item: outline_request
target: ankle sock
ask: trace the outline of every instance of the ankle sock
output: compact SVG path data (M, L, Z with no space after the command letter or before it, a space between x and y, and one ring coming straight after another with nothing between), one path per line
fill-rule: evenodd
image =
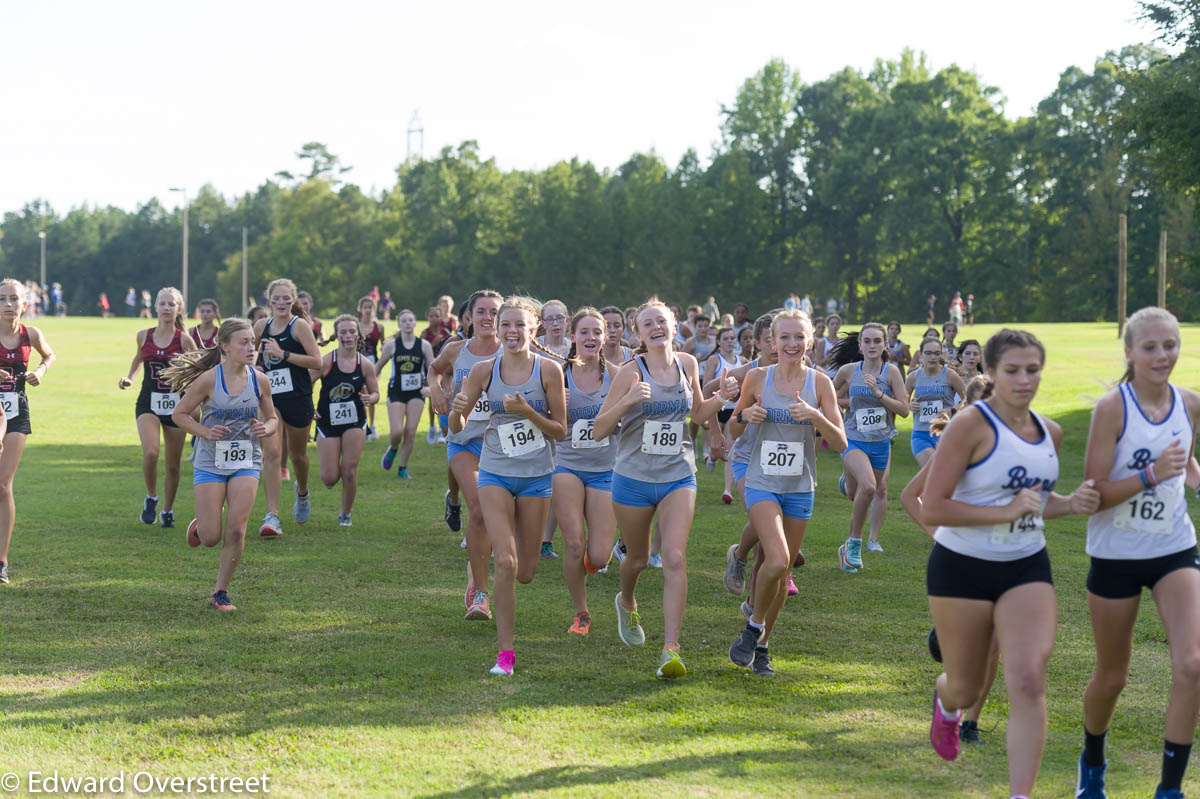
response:
M1105 746L1107 731L1099 734L1093 734L1084 729L1085 735L1083 757L1083 761L1088 765L1094 767L1104 766L1105 762Z

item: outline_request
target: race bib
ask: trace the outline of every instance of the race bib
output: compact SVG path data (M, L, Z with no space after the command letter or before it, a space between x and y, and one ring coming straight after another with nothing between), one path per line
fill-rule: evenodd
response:
M481 395L473 408L467 418L468 421L489 421L492 415L490 403L485 395Z
M180 397L179 393L167 393L151 392L151 408L156 415L165 416L171 415L179 401ZM7 415L7 406L5 406L6 417Z
M419 390L422 385L422 378L420 373L402 373L400 377L400 389L403 391L412 391Z
M11 419L16 418L19 412L19 395L15 392L2 392L0 395L0 407L2 407L6 419Z
M1113 522L1116 527L1143 534L1166 535L1172 531L1174 515L1179 489L1178 484L1160 484L1129 499L1116 509Z
M537 451L545 447L545 440L541 431L531 422L523 420L502 424L497 428L502 451L506 456L515 457Z
M887 426L886 413L882 407L860 408L855 413L856 427L859 432L873 432L886 430Z
M1018 547L1031 543L1044 532L1044 520L1042 514L1026 514L1015 521L994 525L988 541L994 546Z
M215 454L214 459L216 467L228 470L235 470L252 467L253 461L253 445L251 441L237 440L222 441L215 442Z
M919 403L918 421L922 423L929 423L935 420L941 413L943 409L942 400L926 400Z
M272 394L277 395L289 393L293 390L292 378L290 369L286 367L269 371L266 373L268 377Z
M594 439L594 419L578 419L572 427L572 447L576 449L585 449L609 446L609 441L607 437L599 441Z
M644 424L641 451L646 454L659 455L675 455L682 451L684 436L684 425L682 421L666 422L647 420Z
M357 424L359 420L357 412L357 408L354 402L341 402L337 403L330 403L329 408L329 423L336 426Z
M801 442L768 441L763 441L760 452L760 465L763 475L796 477L803 475L804 465L804 456Z

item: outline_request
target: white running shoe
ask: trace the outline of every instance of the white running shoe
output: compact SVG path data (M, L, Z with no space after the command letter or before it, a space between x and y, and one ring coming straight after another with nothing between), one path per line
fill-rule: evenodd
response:
M293 517L298 524L302 524L308 521L311 514L311 502L308 494L301 496L298 489L298 482L293 481L294 492L296 497L293 508Z
M432 427L427 431L426 442L429 445L434 445L437 441L437 432L436 428Z

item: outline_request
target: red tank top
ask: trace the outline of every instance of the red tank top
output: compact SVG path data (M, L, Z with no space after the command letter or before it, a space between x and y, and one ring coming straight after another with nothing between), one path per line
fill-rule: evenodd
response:
M173 357L183 351L181 341L182 331L176 329L169 345L163 349L154 342L154 328L147 330L140 352L144 370L143 375L143 383L152 379L154 390L165 392L170 390L169 384L159 378L159 372L168 366Z
M215 327L212 337L205 339L198 332L199 326L195 326L189 330L193 342L199 347L206 349L211 348L215 345L217 330Z
M13 375L9 381L0 381L0 391L25 391L25 374L27 370L31 348L29 336L25 324L19 324L17 331L19 341L17 347L11 350L0 344L0 367Z

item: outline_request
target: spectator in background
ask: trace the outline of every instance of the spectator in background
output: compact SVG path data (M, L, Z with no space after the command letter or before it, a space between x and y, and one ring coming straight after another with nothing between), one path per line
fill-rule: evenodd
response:
M733 317L733 328L736 334L740 337L741 331L751 326L751 322L749 319L749 311L748 306L744 303L739 303L734 306ZM788 297L790 301L795 301L795 295L793 294Z
M144 288L141 292L142 309L139 313L139 318L153 318L150 310L152 302L152 299L149 291Z
M793 293L789 293L783 304L784 310L797 310L799 306L797 296Z
M927 325L931 327L934 325L935 313L936 295L931 294L928 299L927 304L928 304L927 315Z
M51 288L51 301L56 315L64 318L67 314L66 306L63 300L63 291L60 283L54 282Z
M711 320L720 320L721 316L714 296L709 296L701 309L704 315L708 317Z
M377 310L379 307L380 293L377 285L373 285L371 290L368 292L368 296L373 300L374 307L375 306Z
M111 318L112 314L111 315L110 303L105 292L100 292L97 304L101 311L102 318Z
M448 335L454 333L457 329L459 321L457 316L453 312L454 308L452 296L444 295L438 299L437 305L441 316L441 324L446 330Z
M974 294L968 294L966 302L966 323L973 326L974 322L973 313L973 308Z
M828 298L826 305L826 316L834 315L838 315L838 302L836 298L832 296Z
M799 309L804 312L812 316L813 312L813 304L808 294L806 294L799 300Z
M379 308L382 314L384 321L390 321L390 316L395 304L390 295L390 291L384 291L382 296L379 301Z
M132 318L137 315L136 309L137 299L137 295L133 287L129 287L127 291L124 301L126 308L126 315Z
M957 326L962 324L964 315L964 306L960 291L955 291L949 305L949 320Z

